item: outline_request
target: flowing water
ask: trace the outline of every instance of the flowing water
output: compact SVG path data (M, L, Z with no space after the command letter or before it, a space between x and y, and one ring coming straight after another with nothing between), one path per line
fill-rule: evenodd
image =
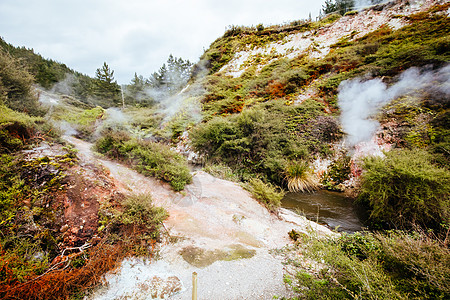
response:
M368 218L363 208L359 207L353 203L352 199L346 197L341 193L321 190L314 193L287 193L282 202L282 207L283 207L296 212L304 216L313 221L326 225L332 229L336 228L340 232L347 232L351 233L356 231L360 231L364 226L364 221Z

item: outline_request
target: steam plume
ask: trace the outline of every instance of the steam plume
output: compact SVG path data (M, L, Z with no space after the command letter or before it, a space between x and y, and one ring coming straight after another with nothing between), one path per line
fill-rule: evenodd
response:
M131 130L130 123L130 119L118 108L108 108L105 112L105 117L102 123L97 126L93 135L95 139L99 138L103 134L105 130L122 130L129 131Z
M366 142L370 140L379 128L379 123L371 118L379 111L383 105L400 96L416 92L419 90L424 89L434 92L440 92L446 95L450 94L450 65L447 66L437 71L426 71L422 72L417 68L411 68L401 74L397 82L389 87L378 78L366 81L358 78L356 79L343 81L339 86L338 103L341 110L341 121L344 131L347 135L346 143L350 146L354 146L361 142Z

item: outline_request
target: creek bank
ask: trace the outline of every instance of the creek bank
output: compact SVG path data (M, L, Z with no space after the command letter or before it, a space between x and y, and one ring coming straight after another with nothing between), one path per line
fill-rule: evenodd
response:
M151 299L150 285L166 292L155 292L160 299L191 299L191 275L193 271L199 273L199 296L211 299L271 299L274 295L289 296L291 292L283 282L284 268L281 257L276 257L268 252L272 249L281 248L291 242L287 233L293 229L303 233L315 232L319 235L335 235L332 231L286 209L281 209L278 217L270 213L237 183L218 179L202 171L193 173L193 182L183 191L178 193L171 190L169 185L152 178L146 177L122 165L96 156L90 151L91 144L72 137L66 137L67 141L76 147L81 161L87 166L94 165L107 169L119 191L126 193L151 193L155 205L164 207L169 213L170 217L164 222L174 242L164 241L160 247L158 260L149 263L138 259L125 260L117 273L106 275L107 285L89 297L93 299L119 299L125 297L133 297L137 299ZM183 256L187 249L195 249L200 256L194 259L208 261L199 267L188 262ZM211 253L226 253L214 257ZM202 253L211 256L202 258Z
M365 209L355 204L353 199L346 197L344 193L325 190L320 190L313 193L287 193L282 200L282 207L299 213L309 219L317 222L337 231L351 233L364 229L364 223L368 217Z

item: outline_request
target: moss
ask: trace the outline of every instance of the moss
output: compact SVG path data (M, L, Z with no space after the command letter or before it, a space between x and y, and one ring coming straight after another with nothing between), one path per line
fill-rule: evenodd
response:
M201 268L205 267L219 260L229 261L233 260L249 258L253 257L257 252L254 250L248 249L243 246L239 244L232 245L227 249L205 250L201 248L190 246L183 248L180 252L180 254L186 262L196 267Z

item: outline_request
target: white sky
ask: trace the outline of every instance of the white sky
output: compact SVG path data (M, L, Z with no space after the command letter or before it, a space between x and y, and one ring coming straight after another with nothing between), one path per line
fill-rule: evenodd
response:
M308 18L310 12L313 18L318 16L324 0L268 0L264 1L248 0L121 0L0 0L0 36L13 45L31 48L43 56L64 63L70 68L94 77L95 71L105 61L115 71L114 75L119 84L125 84L130 82L135 72L146 77L157 70L167 59L169 54L196 62L205 49L216 39L224 34L227 26L232 25L282 24L290 21Z

